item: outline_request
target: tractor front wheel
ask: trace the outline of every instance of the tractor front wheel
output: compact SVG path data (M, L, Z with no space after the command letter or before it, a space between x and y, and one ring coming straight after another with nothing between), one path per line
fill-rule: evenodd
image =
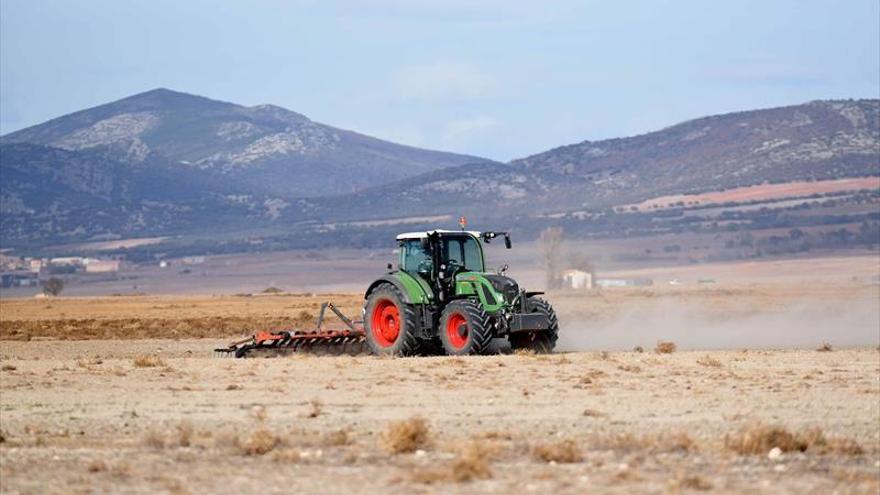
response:
M439 335L445 352L449 355L481 354L485 352L492 338L492 331L488 315L483 309L478 302L466 299L450 302L443 311L440 322Z
M419 340L416 335L417 327L417 320L414 308L410 305L405 303L403 295L396 287L390 284L386 284L377 288L370 293L366 304L364 321L367 342L372 352L377 355L410 356L419 353Z
M551 305L546 301L537 297L530 297L527 302L532 311L543 314L548 317L550 324L548 329L540 331L519 333L510 335L510 342L512 350L516 351L520 349L532 351L540 354L551 353L555 347L558 336L558 320L555 312Z

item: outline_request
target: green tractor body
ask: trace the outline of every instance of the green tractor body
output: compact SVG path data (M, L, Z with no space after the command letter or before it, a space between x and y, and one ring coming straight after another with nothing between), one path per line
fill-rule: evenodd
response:
M402 234L397 237L400 248L398 266L372 283L365 293L364 323L368 342L373 352L378 354L409 355L429 353L441 349L448 355L487 353L492 338L507 338L512 349L526 349L538 352L551 352L557 339L558 323L552 307L538 296L541 292L526 292L512 279L503 275L504 268L497 273L489 273L485 265L484 246L501 235L510 249L510 237L504 232L435 231Z

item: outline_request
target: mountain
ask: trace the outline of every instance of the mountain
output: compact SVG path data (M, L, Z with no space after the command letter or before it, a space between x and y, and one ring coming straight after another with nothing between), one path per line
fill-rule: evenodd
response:
M0 193L0 228L5 246L10 239L18 244L52 239L58 241L104 235L165 233L203 231L222 224L226 228L237 225L243 227L251 222L270 219L273 205L270 200L260 203L214 193L205 188L198 173L180 169L178 165L151 154L136 167L104 150L90 149L74 151L27 143L12 143L0 146L0 167L2 182Z
M138 167L152 156L159 156L166 162L178 164L183 173L195 171L214 187L230 193L251 193L290 198L346 193L445 167L488 160L475 157L421 149L396 144L314 122L305 116L273 105L247 107L164 89L157 89L64 116L4 136L0 142L38 144L70 151L99 150L122 162Z
M475 165L469 164L437 170L390 185L368 189L347 197L324 201L317 198L301 216L328 219L397 217L402 209L410 215L475 212L485 217L516 213L526 214L600 208L631 203L665 195L715 191L756 184L880 175L880 100L848 100L844 101L817 101L795 106L739 112L696 119L638 136L572 144L503 164Z
M578 224L580 211L598 212L667 195L716 191L758 184L874 176L880 175L880 100L838 100L704 117L638 136L572 144L503 164L477 158L404 147L316 123L301 115L274 106L245 107L165 90L157 90L60 118L0 138L0 222L3 247L37 247L59 242L152 235L179 235L195 241L183 250L207 249L212 252L331 245L372 245L399 230L433 226L437 216L469 215L483 224L525 228L531 233L547 224L547 218L567 218L569 232L620 232L620 222L628 222L629 232L654 232L652 215L618 215L612 220L598 216ZM875 199L858 197L858 219L832 205L821 214L844 216L808 220L814 223L874 221L870 209ZM801 225L766 214L753 225ZM703 217L693 216L697 230Z

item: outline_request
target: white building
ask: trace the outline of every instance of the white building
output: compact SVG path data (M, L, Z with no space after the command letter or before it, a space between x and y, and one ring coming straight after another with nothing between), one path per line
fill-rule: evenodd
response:
M591 273L573 269L564 271L562 275L563 279L563 287L567 289L580 290L588 290L593 288L593 277Z

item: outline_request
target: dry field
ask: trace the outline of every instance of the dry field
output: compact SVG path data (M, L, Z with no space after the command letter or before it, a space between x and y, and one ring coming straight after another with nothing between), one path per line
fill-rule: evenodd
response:
M880 357L878 350L876 287L854 285L818 286L800 285L606 291L595 295L553 295L564 325L559 353L551 356L507 355L461 358L296 357L246 360L210 358L211 349L257 326L311 320L324 296L59 298L50 300L0 300L0 491L4 493L498 493L878 493L880 482ZM800 350L744 350L737 335L753 338L776 331ZM332 295L348 314L358 314L360 295Z

